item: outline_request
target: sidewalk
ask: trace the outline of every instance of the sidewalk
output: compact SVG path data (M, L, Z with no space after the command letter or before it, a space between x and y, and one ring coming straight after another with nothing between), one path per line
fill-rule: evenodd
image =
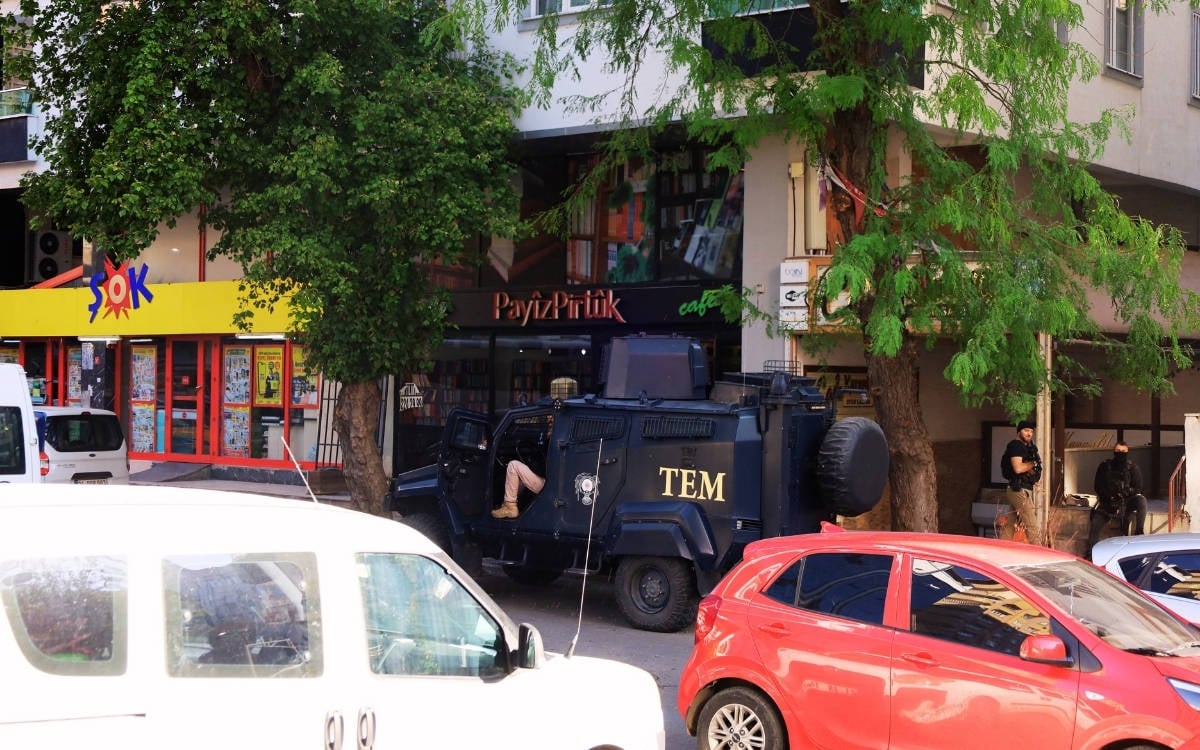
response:
M248 493L279 497L302 499L313 499L308 490L303 484L289 484L202 478L196 479L186 477L174 478L155 470L156 464L149 461L131 461L129 483L136 485L157 485L168 484L175 486L199 488ZM316 501L349 505L351 500L348 492L315 495Z

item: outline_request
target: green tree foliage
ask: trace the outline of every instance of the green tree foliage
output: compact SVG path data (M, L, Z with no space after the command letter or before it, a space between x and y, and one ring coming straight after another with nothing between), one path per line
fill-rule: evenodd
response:
M512 61L487 53L481 45L457 46L459 36L428 32L445 7L435 0L160 0L102 3L74 0L22 3L23 24L9 18L8 39L33 53L11 64L32 83L33 96L48 112L45 135L33 143L50 167L25 179L26 203L121 259L134 258L154 240L160 228L196 211L221 234L209 255L233 258L244 268L244 316L291 294L293 335L306 345L310 365L343 384L335 414L350 491L360 508L379 511L386 484L375 435L381 377L418 370L441 341L447 305L446 291L430 286L427 263L471 262L464 249L479 236L513 235L518 215L508 156L522 94L511 86Z
M748 149L770 134L803 142L810 159L863 191L864 202L830 203L845 237L820 292L826 302L847 293L851 303L837 314L839 321L861 335L879 419L890 441L893 523L899 528L937 530L936 483L932 447L917 397L918 348L942 340L956 347L945 374L968 404L999 403L1015 420L1029 415L1041 387L1097 389L1102 374L1060 355L1049 374L1038 355L1037 334L1094 341L1107 352L1109 373L1142 389L1168 391L1170 372L1188 363L1190 354L1181 337L1196 330L1197 296L1178 286L1183 247L1179 231L1126 215L1086 169L1112 138L1127 134L1131 111L1103 111L1093 122L1074 122L1068 109L1068 87L1097 75L1099 62L1080 45L1059 41L1058 28L1076 29L1083 20L1080 4L1066 0L959 0L941 5L911 0L811 0L808 22L813 29L816 50L806 59L767 29L770 5L759 0L608 0L570 20L544 16L532 71L543 96L587 57L604 57L625 84L607 96L571 101L609 122L652 126L620 132L611 144L614 159L650 144L657 129L681 122L692 137L723 148L716 165L737 165ZM455 13L470 19L489 18L503 25L521 14L520 0L457 0ZM1100 329L1087 300L1089 288L1102 292L1129 335L1114 338ZM912 174L886 174L889 143L911 156ZM665 80L644 74L647 59L665 60ZM913 87L913 72L922 73L923 86Z

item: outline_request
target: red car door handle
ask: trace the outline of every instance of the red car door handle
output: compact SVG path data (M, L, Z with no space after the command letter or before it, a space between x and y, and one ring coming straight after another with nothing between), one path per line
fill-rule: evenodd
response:
M905 653L901 655L901 659L917 665L931 667L936 666L940 663L928 652L921 652L917 653Z
M761 625L757 628L764 633L776 637L784 637L790 634L790 630L786 626L781 623L773 623Z

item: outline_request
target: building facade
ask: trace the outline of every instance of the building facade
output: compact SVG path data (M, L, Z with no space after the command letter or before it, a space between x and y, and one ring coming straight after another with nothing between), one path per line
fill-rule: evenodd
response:
M830 259L820 195L823 176L809 168L805 144L771 138L755 147L741 170L710 171L706 150L685 140L662 141L653 160L626 163L606 177L591 206L567 216L567 236L549 232L520 242L480 241L480 266L432 269L431 280L453 290L452 329L427 372L397 374L381 430L387 459L396 470L424 463L448 409L457 406L493 413L554 392L555 383L583 391L596 387L603 344L614 335L646 332L697 336L706 344L715 373L781 366L815 375L826 385L860 385L865 374L862 352L853 338L822 361L810 357L802 346L810 320L807 288ZM232 328L240 270L231 262L204 258L212 240L194 217L184 218L127 267L109 270L81 239L55 230L34 233L20 201L20 175L42 167L26 142L42 125L38 107L19 86L0 93L0 237L6 250L0 263L0 358L20 361L42 386L45 403L98 403L121 413L137 458L202 462L231 466L287 468L284 445L309 466L339 461L329 422L331 385L304 367L303 349L282 339L286 320L262 314L249 334ZM1191 247L1200 247L1200 70L1200 18L1185 6L1157 16L1118 0L1084 6L1084 27L1071 32L1103 62L1103 75L1070 91L1073 117L1084 121L1113 106L1134 106L1131 140L1114 139L1092 170L1127 212L1179 227ZM556 204L564 189L597 164L597 142L616 120L566 106L566 97L612 90L620 83L598 58L585 62L580 80L561 83L547 108L529 108L518 119L523 211L528 217ZM1176 396L1155 398L1109 385L1100 399L1070 398L1055 404L1055 453L1065 468L1071 449L1090 450L1119 437L1150 448L1151 480L1160 496L1174 467L1167 449L1182 444L1183 414L1195 409L1200 382L1193 370L1175 375ZM975 498L981 488L1000 484L993 468L1011 429L999 410L964 408L942 374L950 353L937 345L922 355L920 399L938 456L942 498ZM760 327L731 324L711 305L711 290L726 285L750 290L755 304L793 323L791 336L770 337ZM535 26L546 5L531 2L527 20L493 34L491 43L524 58L533 51ZM898 178L912 171L901 143L889 148L887 171ZM656 85L670 78L663 60L643 60L643 79ZM1188 252L1183 273L1187 286L1200 289L1200 254ZM1121 332L1104 299L1093 306L1108 331ZM1085 342L1059 342L1059 348L1083 359L1094 358ZM1090 491L1078 477L1064 476L1064 491ZM564 33L573 23L570 8L560 9Z

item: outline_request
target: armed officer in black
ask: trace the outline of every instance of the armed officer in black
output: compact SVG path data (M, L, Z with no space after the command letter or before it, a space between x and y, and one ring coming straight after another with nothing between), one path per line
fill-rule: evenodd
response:
M1147 513L1147 500L1142 493L1142 477L1138 465L1129 460L1129 446L1123 442L1116 442L1113 451L1113 457L1101 463L1095 475L1094 486L1097 502L1091 513L1089 521L1089 551L1099 539L1100 533L1113 517L1121 521L1121 534L1139 535L1144 533Z
M1028 528L1034 517L1036 510L1033 498L1033 490L1040 480L1042 473L1042 464L1037 447L1033 440L1035 423L1026 420L1019 423L1017 427L1017 437L1009 442L1001 459L1001 473L1008 483L1006 498L1013 509L1016 517L1014 522L1004 523L999 530L1001 538L1012 539L1018 523L1023 524Z

